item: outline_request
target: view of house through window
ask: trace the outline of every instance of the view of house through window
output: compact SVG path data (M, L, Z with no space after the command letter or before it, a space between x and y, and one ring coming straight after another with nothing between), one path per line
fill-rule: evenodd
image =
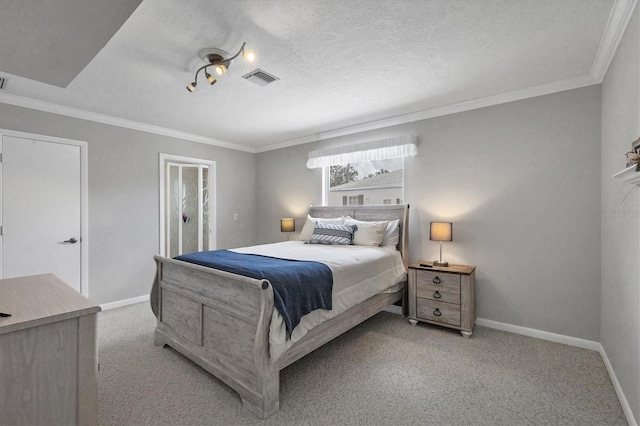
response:
M404 161L402 157L393 159L368 161L334 166L329 167L328 205L332 206L345 205L398 204L402 204L404 199L403 182Z

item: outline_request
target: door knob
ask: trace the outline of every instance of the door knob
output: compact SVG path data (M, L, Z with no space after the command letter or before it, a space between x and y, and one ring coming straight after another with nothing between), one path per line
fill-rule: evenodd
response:
M77 239L73 237L69 239L62 242L63 243L68 243L73 244L77 243Z

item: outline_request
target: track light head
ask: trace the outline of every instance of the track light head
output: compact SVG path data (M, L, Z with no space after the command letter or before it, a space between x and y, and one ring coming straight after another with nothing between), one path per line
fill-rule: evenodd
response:
M243 57L246 61L250 62L254 62L255 60L255 54L253 51L249 50L244 50L243 48Z
M223 64L220 64L215 66L215 72L219 75L223 75L227 70L227 65Z
M194 92L195 89L197 85L197 84L195 81L191 83L186 87L189 92Z
M210 84L211 85L215 84L217 82L216 78L212 75L206 72L206 69L205 72L205 76L207 80Z

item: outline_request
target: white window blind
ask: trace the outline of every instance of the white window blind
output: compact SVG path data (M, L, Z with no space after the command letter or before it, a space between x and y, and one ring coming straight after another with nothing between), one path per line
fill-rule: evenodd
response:
M310 152L307 167L311 169L329 166L341 165L366 161L390 159L417 155L417 138L413 135L408 135L389 138L362 143L319 150Z

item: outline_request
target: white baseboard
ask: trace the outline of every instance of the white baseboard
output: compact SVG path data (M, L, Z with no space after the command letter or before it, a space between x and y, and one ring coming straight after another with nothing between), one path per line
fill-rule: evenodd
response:
M600 351L601 346L599 342L587 340L569 336L539 330L485 319L477 318L476 323L478 325L522 335L532 337L576 347L597 351Z
M597 342L539 330L480 318L477 318L476 324L482 326L545 340L599 352L607 370L619 400L626 418L630 426L639 426L623 391L608 357L601 343Z
M639 426L635 418L628 401L624 393L618 380L612 365L602 345L600 344L599 351L608 372L613 385L619 400L628 423L631 426Z
M99 305L103 311L113 309L130 305L144 302L149 300L150 295L144 295L138 297L117 301Z

